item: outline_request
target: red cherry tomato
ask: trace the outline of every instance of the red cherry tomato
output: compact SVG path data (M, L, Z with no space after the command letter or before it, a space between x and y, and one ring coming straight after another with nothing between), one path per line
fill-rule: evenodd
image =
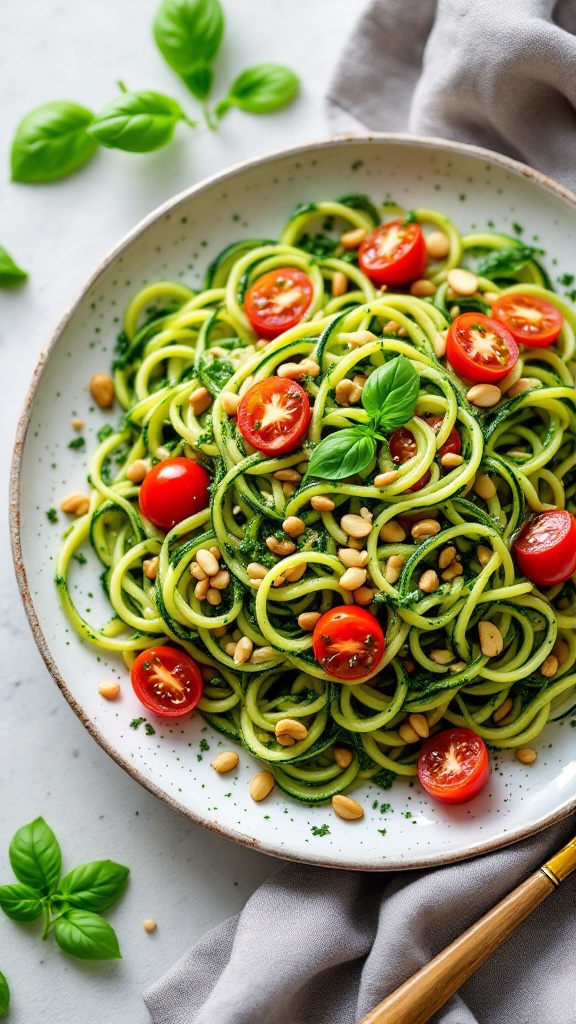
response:
M558 338L564 322L563 316L555 305L534 295L519 293L511 293L500 296L492 306L492 318L505 325L516 341L529 347L545 347L551 344Z
M467 801L477 796L486 784L490 774L490 766L486 745L482 739L473 732L465 728L452 728L437 734L427 740L422 749L418 762L418 774L420 782L430 795L443 802L453 804Z
M521 572L529 579L538 585L547 587L566 582L576 571L576 516L564 510L552 510L542 513L526 524L514 542L514 555Z
M462 446L459 433L455 427L452 428L448 437L444 444L439 448L437 453L440 458L446 454L451 453L456 454L460 454ZM442 416L430 415L425 415L423 418L435 433L438 434L443 424L444 420Z
M358 252L358 260L360 268L373 281L390 285L404 285L422 276L427 262L427 252L423 232L418 222L405 222L401 220L393 220L375 229L361 243Z
M322 615L315 626L313 636L313 652L317 661L328 674L342 680L358 680L370 674L380 662L384 654L386 644L383 632L376 618L365 608L343 605L331 609Z
M210 478L205 470L194 460L181 457L176 457L158 462L147 474L142 484L139 499L140 510L143 516L159 528L167 531L190 516L208 507L210 502L209 491Z
M503 378L512 370L519 356L518 346L509 330L500 322L475 312L469 312L456 317L449 328L446 344L446 357L458 375L466 379L480 383L494 383Z
M403 464L407 462L415 456L417 451L417 446L415 438L411 431L404 427L402 427L393 432L389 440L389 444L392 461L396 464ZM426 470L423 476L414 484L407 489L411 492L417 491L428 483L431 477L430 470Z
M148 649L139 654L131 668L131 682L137 698L148 710L161 717L175 717L191 711L195 708L201 698L203 690L203 680L199 669L195 662L183 651L174 647L161 646Z
M247 291L244 301L245 311L255 331L265 339L272 339L298 324L311 304L313 293L313 287L310 278L302 271L296 268L283 267L268 272L256 279Z
M244 438L257 450L270 454L283 454L298 447L306 434L311 417L310 403L307 394L299 384L289 379L273 376L253 385L242 398L237 415L238 427Z

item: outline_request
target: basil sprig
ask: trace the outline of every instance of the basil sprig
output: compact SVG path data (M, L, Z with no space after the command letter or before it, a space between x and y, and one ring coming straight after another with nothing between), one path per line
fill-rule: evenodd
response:
M4 975L0 971L0 1017L1 1017L8 1013L10 1005L10 993L7 981Z
M4 288L23 283L28 276L28 272L18 266L8 252L0 244L0 287Z
M194 122L190 122L179 103L170 97L153 91L141 91L139 92L124 92L105 106L103 110L95 117L87 130L89 135L101 145L130 152L140 153L152 151L168 144L171 140L179 120L185 121L194 126Z
M312 454L306 476L312 476L332 480L342 479L365 470L374 458L377 450L377 440L386 440L381 435L402 426L413 417L419 393L419 375L408 358L402 354L373 371L362 389L362 405L371 418L370 424L360 424L336 431L321 441Z
M62 858L60 846L52 830L42 818L38 818L17 831L10 844L9 859L18 883L0 886L0 907L9 918L16 921L32 921L44 916L43 939L53 930L57 942L64 951L83 959L113 959L121 956L116 935L111 925L100 916L100 912L107 909L119 898L127 883L129 869L110 860L100 860L81 865L61 878Z
M247 112L256 114L267 113L290 103L299 92L299 80L297 75L287 67L270 63L265 63L245 70L234 80L226 97L218 103L215 109L215 115L220 118L230 107L235 106Z
M30 184L51 181L67 176L85 165L97 150L97 143L87 134L86 129L93 119L93 113L87 108L68 101L57 101L45 104L35 109L25 116L17 127L11 150L11 176L13 181Z

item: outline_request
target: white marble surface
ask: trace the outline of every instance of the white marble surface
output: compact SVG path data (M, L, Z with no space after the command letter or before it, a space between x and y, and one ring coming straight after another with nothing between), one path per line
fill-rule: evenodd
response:
M0 242L31 272L30 282L18 290L0 292L1 478L7 484L12 440L36 360L61 313L111 245L141 218L170 195L235 162L286 145L327 135L322 99L337 58L362 4L341 0L266 0L224 0L228 27L217 75L217 91L246 65L272 59L293 66L303 78L302 97L288 110L261 119L230 111L219 132L190 135L182 125L169 149L141 157L102 151L87 169L66 181L48 186L9 185L6 170L11 136L21 115L47 99L70 98L97 109L113 95L120 76L131 88L155 88L187 101L187 93L156 52L150 30L155 0L26 0L6 0L0 13L0 152L3 171L0 183ZM239 909L254 890L280 863L211 835L178 815L138 786L90 738L51 680L36 649L20 603L8 550L6 486L2 487L0 622L3 655L0 682L0 883L12 881L6 849L15 829L43 814L62 842L66 867L105 856L129 864L132 874L128 892L109 916L118 933L124 957L119 963L89 964L64 956L52 940L41 944L37 925L18 925L0 918L0 965L13 991L10 1024L144 1024L149 1018L140 993L208 929ZM145 916L158 920L157 932L149 936L141 926Z

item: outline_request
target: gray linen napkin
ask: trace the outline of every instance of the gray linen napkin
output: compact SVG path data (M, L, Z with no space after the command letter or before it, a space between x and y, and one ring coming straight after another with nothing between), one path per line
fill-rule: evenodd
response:
M479 859L430 871L399 874L359 874L300 866L285 866L257 891L240 914L209 933L144 995L155 1024L329 1024L353 1024L505 895L569 837L576 826L571 818L527 841ZM343 55L329 95L329 114L334 129L356 132L375 129L441 136L479 144L522 159L576 189L576 12L574 0L377 0L369 5ZM440 1024L576 1024L574 897L576 886L574 877L538 909L434 1019Z

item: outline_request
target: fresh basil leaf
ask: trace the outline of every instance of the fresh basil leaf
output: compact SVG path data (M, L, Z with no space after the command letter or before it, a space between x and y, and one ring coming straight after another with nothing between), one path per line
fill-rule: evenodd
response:
M386 431L393 430L403 425L413 417L419 393L419 375L408 358L403 355L399 356L379 367L369 376L362 390L362 403L365 409L381 429Z
M71 907L94 912L100 912L108 908L119 898L125 887L128 879L129 869L122 865L109 860L102 860L81 865L73 870L61 880L57 895L67 902Z
M97 914L78 909L70 909L57 919L54 926L54 932L57 943L66 952L81 959L102 960L121 958L117 938L113 928L108 922Z
M16 264L8 252L0 244L0 287L9 287L16 284L22 283L28 276L27 272Z
M164 0L156 15L153 26L154 37L158 47L168 64L180 74L194 95L201 101L208 96L212 83L212 71L210 65L218 53L224 34L224 14L219 0Z
M0 1017L6 1015L10 1006L10 995L8 983L4 975L0 971Z
M61 850L54 834L43 818L39 817L16 832L9 846L9 858L14 873L20 882L49 894L56 888L60 877L61 867Z
M270 63L266 63L247 69L238 76L232 84L227 97L216 106L215 113L217 117L221 117L229 107L234 106L251 113L267 113L288 104L296 97L299 89L299 77L287 67Z
M13 181L24 183L42 183L65 177L85 165L96 151L97 143L87 135L86 130L93 118L93 113L83 106L67 101L55 101L41 106L28 113L19 123L12 143L11 156L11 176Z
M9 918L18 921L31 921L37 919L43 911L42 895L39 890L28 885L20 884L14 884L0 887L0 907Z
M357 426L338 430L321 441L312 454L306 476L314 476L329 480L339 480L355 474L365 469L371 463L376 451L376 441L366 429Z
M169 143L179 120L187 120L186 115L177 101L165 95L152 91L124 92L108 104L104 108L94 119L88 130L90 135L105 147L139 153L153 151Z
M523 245L518 245L492 251L480 261L476 268L477 274L491 278L509 277L517 272L539 253L537 249Z

